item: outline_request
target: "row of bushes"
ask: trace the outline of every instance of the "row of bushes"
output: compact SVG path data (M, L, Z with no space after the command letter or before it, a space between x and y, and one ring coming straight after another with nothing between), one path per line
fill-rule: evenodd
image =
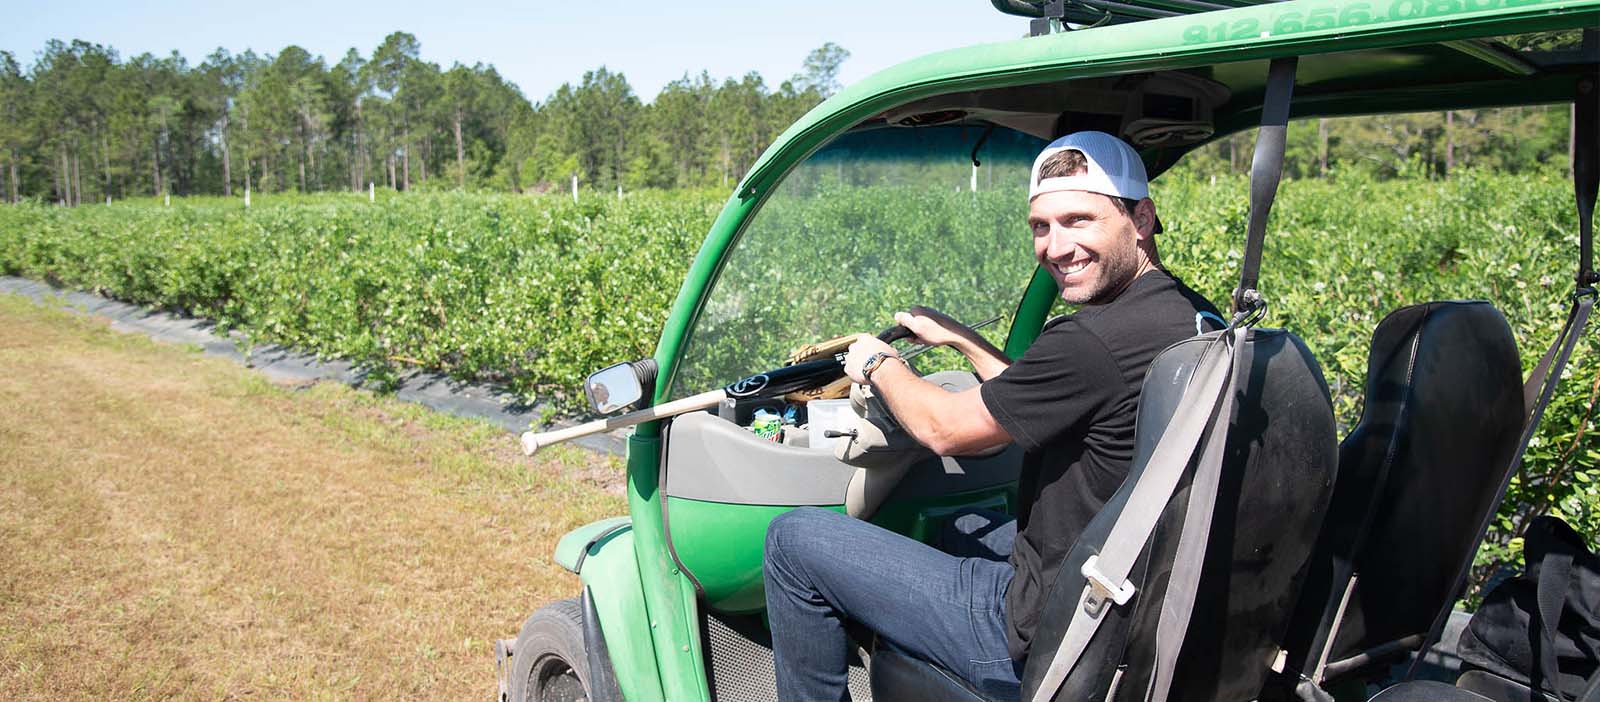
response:
M615 199L526 198L508 195L389 195L370 205L364 197L325 195L258 199L251 210L223 198L88 206L70 209L39 205L0 208L0 266L4 271L215 320L222 328L243 330L254 341L272 341L356 361L383 378L411 365L443 370L459 378L499 381L526 395L558 400L570 395L582 374L614 358L648 355L689 260L720 200L711 193L650 193Z
M616 360L650 355L679 282L724 196L717 192L646 192L574 203L567 198L445 194L389 196L376 203L341 195L269 198L246 210L233 200L150 201L68 209L34 204L0 208L0 270L209 318L250 335L360 362L381 376L411 365L440 369L459 377L500 381L536 400L572 406L582 374ZM1324 365L1341 423L1350 427L1359 417L1368 339L1385 312L1433 299L1489 298L1508 316L1530 367L1561 327L1575 265L1577 229L1570 181L1559 173L1511 176L1468 172L1444 181L1376 180L1360 175L1284 183L1274 211L1261 284L1271 304L1270 324L1299 332ZM1029 271L1020 193L912 192L897 188L840 186L774 200L759 218L708 307L679 384L699 386L778 362L786 349L833 334L882 328L890 310L921 302L961 309L963 296L986 300L958 316L974 320L997 299L1016 300ZM1600 355L1589 333L1547 415L1483 560L1500 563L1519 550L1519 511L1546 504L1589 533L1600 531L1600 442L1591 431ZM1174 173L1154 187L1167 232L1159 238L1164 263L1214 300L1225 301L1235 281L1242 246L1247 184L1242 178L1203 179Z

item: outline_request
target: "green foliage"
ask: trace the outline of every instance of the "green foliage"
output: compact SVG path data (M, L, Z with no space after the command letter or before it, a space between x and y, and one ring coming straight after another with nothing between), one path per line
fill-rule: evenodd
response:
M575 174L584 189L731 186L781 130L822 99L822 90L835 88L837 72L849 53L831 42L811 53L802 72L771 91L756 72L715 84L706 72L663 88L657 105L641 101L623 74L599 67L534 104L488 64L441 66L423 60L417 36L394 31L366 57L352 48L336 63L291 45L272 55L213 53L192 67L180 55L121 58L111 48L83 41L49 41L30 67L0 50L0 202L32 197L74 205L143 196L363 190L373 184L393 190L497 189L507 193L566 188Z
M851 56L849 51L832 42L828 42L812 51L804 61L801 73L794 80L806 89L813 90L823 97L830 96L840 88L837 77L842 63Z
M203 316L252 336L355 361L385 376L412 365L442 369L457 377L503 381L534 399L574 407L582 374L612 362L651 355L672 298L723 196L713 191L644 192L615 197L518 196L452 193L384 195L375 206L354 195L260 197L250 211L227 199L152 200L72 209L33 204L0 208L0 270ZM1343 428L1359 420L1370 332L1385 314L1401 306L1437 299L1489 299L1505 314L1517 336L1526 372L1550 344L1564 319L1577 243L1570 180L1554 169L1513 176L1466 169L1445 180L1378 179L1351 169L1328 179L1285 180L1273 212L1261 283L1272 309L1267 324L1297 331L1321 360ZM970 321L1012 310L1030 269L1018 193L917 191L881 185L843 186L822 181L766 205L725 270L687 353L679 389L696 390L775 364L793 347L841 333L879 330L893 311L918 302L941 306ZM1600 347L1591 328L1574 358L1480 559L1480 576L1518 556L1521 524L1540 510L1558 511L1584 533L1600 533L1600 445L1591 415L1600 386ZM1187 170L1161 179L1153 189L1168 231L1159 238L1163 263L1213 300L1225 301L1238 273L1248 186L1243 176L1204 177Z
M1289 124L1283 173L1292 178L1327 177L1338 171L1354 171L1381 178L1447 177L1456 169L1479 168L1504 173L1536 172L1566 165L1570 122L1569 105L1534 105L1508 108L1299 120ZM1201 174L1248 172L1256 131L1252 129L1226 136L1185 156L1177 170Z
M721 199L707 192L630 194L626 199L593 197L575 205L570 198L450 194L389 195L370 206L364 196L262 197L249 211L226 199L176 200L170 209L152 201L70 209L28 204L0 209L0 269L216 320L221 327L242 329L255 340L287 344L358 362L382 379L409 365L441 369L457 377L503 381L534 399L569 406L581 375L614 359L648 356L686 267Z
M1337 419L1345 430L1359 420L1370 333L1386 313L1406 305L1441 299L1488 299L1504 313L1517 338L1526 374L1551 344L1565 320L1577 252L1577 225L1570 180L1557 170L1515 176L1466 170L1447 180L1380 180L1343 172L1332 180L1286 180L1274 207L1264 256L1262 289L1272 306L1268 325L1287 327L1302 336L1320 361L1333 394ZM1522 530L1528 518L1550 507L1583 533L1600 534L1600 440L1595 436L1593 414L1600 373L1600 345L1592 325L1574 356L1479 559L1475 582L1482 583L1496 568L1520 560ZM1169 227L1160 244L1165 261L1213 300L1224 301L1234 284L1243 237L1247 182L1238 177L1212 184L1192 175L1160 181L1155 190Z

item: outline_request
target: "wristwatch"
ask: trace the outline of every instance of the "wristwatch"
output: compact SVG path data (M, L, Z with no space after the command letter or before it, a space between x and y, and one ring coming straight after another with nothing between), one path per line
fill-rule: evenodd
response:
M871 375L888 359L902 360L898 355L888 352L880 351L871 354L863 364L861 371L862 375L869 385L871 382Z

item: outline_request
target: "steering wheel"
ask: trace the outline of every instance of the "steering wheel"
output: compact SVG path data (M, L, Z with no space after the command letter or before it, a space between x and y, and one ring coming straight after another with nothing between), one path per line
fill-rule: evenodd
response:
M909 338L914 335L905 325L895 324L876 335L878 339L886 343L892 343L899 340Z

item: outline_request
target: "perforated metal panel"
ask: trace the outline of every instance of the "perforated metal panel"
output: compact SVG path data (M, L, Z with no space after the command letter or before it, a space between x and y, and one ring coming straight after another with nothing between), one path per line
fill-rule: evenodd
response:
M769 635L759 623L743 618L725 618L716 614L703 615L703 624L711 660L711 668L708 673L712 699L718 702L778 702ZM854 663L849 668L849 687L852 699L858 702L871 702L868 672L864 666Z

